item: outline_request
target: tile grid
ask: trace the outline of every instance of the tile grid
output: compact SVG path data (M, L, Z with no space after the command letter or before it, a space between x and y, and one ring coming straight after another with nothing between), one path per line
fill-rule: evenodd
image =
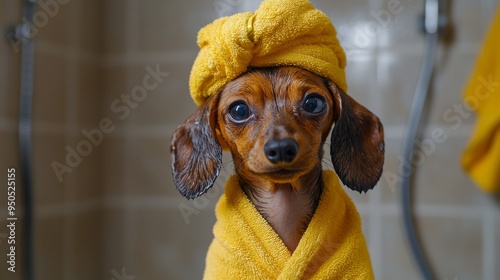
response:
M137 52L138 47L139 27L139 20L140 2L133 0L127 0L125 3L126 22L124 23L127 31L125 38L125 45L126 43L125 51L126 53L125 58L128 60L130 56ZM137 227L139 220L138 212L136 209L126 208L124 212L125 214L125 225L124 240L137 240L139 230ZM133 256L136 246L133 242L128 242L124 245L123 252L123 256ZM132 68L128 68L126 72L127 80L127 88L130 88L130 81L132 81L136 78ZM132 146L133 141L127 137L125 141L125 147L126 151L133 151L134 149ZM125 176L127 177L132 173L129 169L131 168L130 164L125 164ZM128 194L131 191L133 184L125 184L127 185L126 190ZM125 178L124 182L137 181L132 177L130 178ZM130 125L129 121L126 125Z
M80 96L80 67L83 62L89 62L96 67L102 64L98 55L81 48L81 33L83 21L80 9L83 2L77 1L72 4L64 7L64 13L72 14L67 25L68 43L61 44L48 41L44 41L43 37L37 37L36 51L38 55L50 55L61 58L64 62L67 75L65 79L60 79L60 83L65 83L64 88L65 107L60 109L64 111L64 119L59 122L34 120L34 134L56 135L64 138L63 143L76 143L80 136L81 123L79 123L78 117L82 112L78 112L78 104ZM63 184L51 187L63 188L63 200L57 205L45 205L37 206L36 218L53 217L59 217L63 218L62 229L63 235L61 240L62 244L62 253L65 257L61 265L61 269L65 279L74 278L76 269L79 265L78 258L75 253L79 249L75 243L78 233L76 229L78 222L77 216L102 208L100 205L93 205L91 201L77 201L77 188L84 187L75 176L66 176ZM39 215L39 211L46 214ZM92 207L88 207L89 202Z

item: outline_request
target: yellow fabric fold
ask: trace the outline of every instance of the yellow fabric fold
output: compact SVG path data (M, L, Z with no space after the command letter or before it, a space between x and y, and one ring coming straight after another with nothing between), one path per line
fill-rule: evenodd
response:
M327 15L315 9L308 0L264 0L255 13L248 12L218 19L201 29L198 35L198 43L200 50L192 68L190 78L190 87L191 95L196 104L200 105L210 96L221 89L225 84L234 79L252 67L295 66L308 70L318 75L328 78L337 84L342 90L347 91L344 69L346 64L345 54L336 37L336 32Z
M214 237L207 255L204 279L281 279L285 280L306 279L374 279L369 255L361 228L361 219L353 203L342 188L336 175L333 171L323 171L323 178L325 185L318 207L296 250L291 254L273 229L259 213L241 189L239 185L237 176L231 177L226 184L225 190L216 207L217 221L213 229Z
M463 167L473 180L482 190L492 193L500 191L500 81L500 6L499 4L495 17L489 30L472 74L464 93L464 101L467 106L471 107L476 111L477 119L472 137L462 156L461 161Z

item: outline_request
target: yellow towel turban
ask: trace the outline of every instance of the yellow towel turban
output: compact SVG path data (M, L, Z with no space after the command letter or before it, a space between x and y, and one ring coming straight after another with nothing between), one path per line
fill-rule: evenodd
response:
M347 91L344 69L346 64L345 54L336 37L336 31L326 14L315 9L308 0L264 0L261 5L255 13L241 13L228 17L221 18L201 29L198 35L198 43L200 51L194 63L190 78L190 87L191 95L196 104L200 105L210 96L221 89L225 84L247 71L251 67L294 66L308 70L316 74L330 79L343 90Z

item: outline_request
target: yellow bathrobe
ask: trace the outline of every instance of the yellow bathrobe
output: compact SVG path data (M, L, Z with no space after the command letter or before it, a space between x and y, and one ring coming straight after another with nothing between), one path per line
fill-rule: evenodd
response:
M318 207L296 250L291 254L274 230L258 212L239 186L237 176L231 177L226 184L225 190L216 207L216 213L217 221L213 229L214 238L207 254L204 279L260 279L281 279L285 280L302 279L374 279L368 250L362 233L360 217L354 205L343 189L335 173L331 171L323 171L323 178L325 185Z
M500 50L500 4L497 9L497 13L493 21L484 43L474 70L465 91L464 98L464 102L475 110L477 115L477 120L475 129L469 144L463 154L462 159L462 164L464 168L479 187L485 191L491 193L500 191Z

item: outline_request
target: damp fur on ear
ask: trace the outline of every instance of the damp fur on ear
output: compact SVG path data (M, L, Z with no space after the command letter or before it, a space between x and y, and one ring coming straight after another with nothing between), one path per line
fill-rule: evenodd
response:
M188 199L193 199L200 196L208 191L213 185L219 174L222 163L222 149L215 135L217 95L213 95L203 104L182 124L177 128L173 135L171 143L171 157L172 163L171 167L174 183L181 194Z
M383 168L385 147L383 126L378 117L345 93L330 81L329 87L334 97L338 100L341 105L339 117L332 131L331 140L331 158L335 171L343 183L348 187L359 192L365 192L374 187L380 178Z

